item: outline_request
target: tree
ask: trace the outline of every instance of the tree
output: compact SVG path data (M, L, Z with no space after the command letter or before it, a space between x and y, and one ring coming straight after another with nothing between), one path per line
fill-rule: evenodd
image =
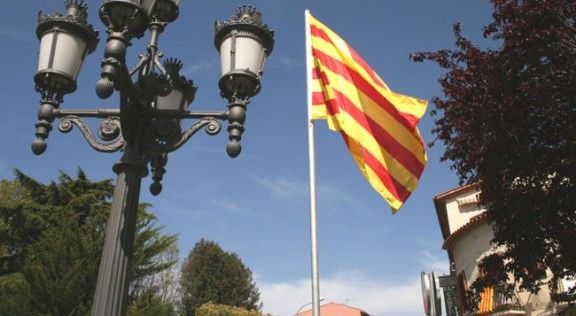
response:
M470 294L473 299L485 285L503 283L511 274L521 288L534 292L547 281L556 300L567 299L575 293L576 288L560 291L555 285L559 278L575 279L576 275L576 254L573 247L576 234L576 102L576 2L569 0L493 0L493 21L484 28L484 37L495 48L484 49L474 44L462 35L459 24L455 24L456 49L412 54L413 60L420 62L426 60L437 62L446 72L439 80L445 96L434 98L436 120L433 134L447 146L441 160L450 160L462 183L479 182L481 191L480 200L494 224L494 245L503 247L504 251L486 259L483 269L485 275L472 284ZM540 278L547 267L553 274L552 281ZM508 285L505 290L510 295L513 287Z
M76 180L62 172L57 182L44 185L16 170L16 179L12 181L4 180L0 181L0 315L29 314L45 314L62 315L86 313L90 308L96 282L105 229L113 187L111 180L93 182L88 179L83 171L79 169ZM145 210L149 205L141 204L139 208L137 232L131 276L132 289L143 279L162 271L176 262L174 261L156 261L156 257L174 244L177 237L161 234L161 228L155 226L156 218Z
M157 265L163 265L162 270L154 274L150 274L132 283L131 292L132 302L128 308L128 315L152 315L176 315L177 307L179 303L178 288L178 268L174 263L179 260L179 251L176 243L172 243L168 248L158 254L153 258Z
M194 316L198 307L206 303L212 303L244 308L250 310L259 310L259 292L253 280L251 271L242 262L237 254L225 252L216 242L201 239L190 252L182 267L180 282L183 308L186 314Z
M248 310L243 308L230 306L226 305L221 305L210 303L206 303L197 308L196 312L196 316L272 316L268 314L263 315L263 314L256 310Z

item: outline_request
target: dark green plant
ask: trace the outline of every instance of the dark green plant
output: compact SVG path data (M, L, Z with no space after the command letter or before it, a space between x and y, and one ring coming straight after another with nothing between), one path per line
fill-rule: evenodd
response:
M180 282L183 307L186 315L195 315L197 308L206 303L239 307L249 310L259 310L261 306L259 302L260 294L253 280L251 271L243 263L237 254L225 252L216 242L201 239L190 252L182 267Z
M91 182L82 170L78 170L76 179L62 172L57 182L44 185L15 169L15 180L1 180L0 185L0 315L29 314L73 315L84 314L90 311L104 238L106 221L109 213L113 184L111 180ZM161 261L156 258L175 243L177 237L162 234L154 216L146 211L148 204L140 204L138 212L138 225L131 276L131 300L136 300L139 294L146 291L139 285L146 279L173 265L176 261Z

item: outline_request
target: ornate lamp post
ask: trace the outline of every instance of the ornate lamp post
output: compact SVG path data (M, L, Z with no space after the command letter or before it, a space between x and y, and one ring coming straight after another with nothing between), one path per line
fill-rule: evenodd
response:
M34 78L41 99L32 151L39 156L46 150L46 142L55 120L60 118L59 131L67 133L77 126L91 147L100 152L123 151L122 158L112 167L117 177L91 315L120 315L125 313L128 288L128 274L131 260L141 179L148 174L148 164L152 173L151 194L158 195L162 189L160 182L164 174L168 154L182 146L202 127L212 136L221 130L220 120L228 120L229 142L226 149L229 156L236 157L240 152L240 142L244 127L247 106L251 98L259 92L265 59L273 50L274 34L262 21L260 13L253 7L242 5L228 21L216 21L215 45L221 55L222 75L219 83L221 94L228 102L227 109L220 112L196 112L186 110L194 98L196 90L192 82L180 75L182 63L176 59L169 59L162 63L157 45L159 37L167 25L178 17L180 0L105 0L100 9L100 16L108 35L101 68L101 77L96 84L96 94L103 99L110 97L116 89L120 94L119 109L65 110L60 108L64 95L76 91L76 79L86 55L95 50L99 35L87 21L87 6L83 0L66 0L66 14L39 15L37 33L40 43L38 71ZM142 37L147 29L150 35L147 51L133 68L128 69L125 60L127 48L134 37ZM98 118L102 120L96 137L81 118ZM182 130L183 119L196 120L189 128Z

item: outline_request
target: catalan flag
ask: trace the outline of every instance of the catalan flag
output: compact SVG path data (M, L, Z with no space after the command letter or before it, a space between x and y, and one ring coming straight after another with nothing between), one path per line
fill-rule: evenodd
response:
M494 307L494 291L492 287L486 287L481 294L480 297L481 298L479 303L478 310L479 314L484 314L492 312Z
M309 120L326 119L330 129L340 132L354 159L364 176L372 186L390 205L393 213L397 212L416 187L427 160L423 140L417 128L417 124L426 110L426 101L393 92L356 51L335 33L307 12L309 44L308 52L310 77L308 90L309 96Z

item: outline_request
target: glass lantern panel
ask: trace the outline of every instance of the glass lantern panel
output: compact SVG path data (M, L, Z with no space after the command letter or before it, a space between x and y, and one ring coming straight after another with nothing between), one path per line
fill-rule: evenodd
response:
M220 45L220 51L219 49L220 54L221 66L221 75L223 76L229 72L231 67L231 52L230 54L232 43L232 37L228 37L224 39Z
M231 35L222 42L220 49L221 61L221 66L222 76L233 70L247 70L259 76L262 70L263 60L265 56L264 47L262 43L249 34L238 34L235 39L236 41L234 59L235 59L233 64L231 51L233 38Z
M52 64L51 70L69 75L75 81L82 65L83 60L87 51L87 47L86 42L77 36L70 33L60 32L57 36L55 49Z
M39 59L38 66L38 71L44 70L49 68L50 60L51 56L52 44L54 37L54 32L48 32L43 35L40 41Z
M158 96L156 99L156 109L163 110L185 110L188 104L187 100L184 100L184 94L181 90L177 89L173 89L166 97Z
M258 75L262 72L262 57L264 48L261 42L251 37L238 36L236 46L236 62L235 69L245 69L250 71Z

